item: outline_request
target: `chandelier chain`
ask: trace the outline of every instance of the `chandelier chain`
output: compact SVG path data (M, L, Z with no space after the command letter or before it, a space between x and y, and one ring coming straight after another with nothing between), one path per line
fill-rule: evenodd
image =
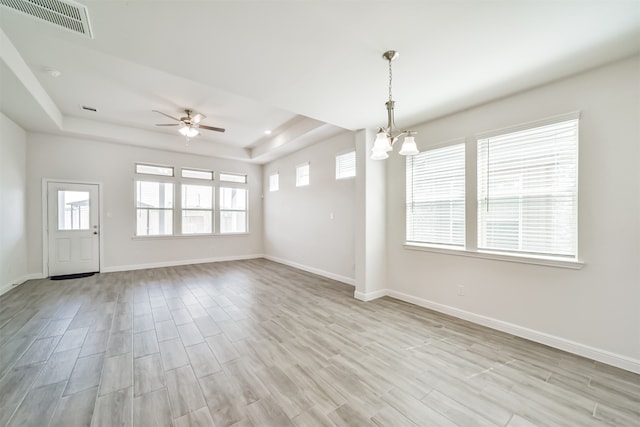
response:
M389 101L392 101L392 67L391 60L387 61L389 62Z

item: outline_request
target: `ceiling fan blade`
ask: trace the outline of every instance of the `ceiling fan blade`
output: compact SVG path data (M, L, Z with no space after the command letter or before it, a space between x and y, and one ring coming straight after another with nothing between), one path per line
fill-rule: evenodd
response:
M225 129L223 128L214 127L210 126L203 125L199 125L198 128L203 129L220 132L225 132Z
M156 126L177 126L180 124L176 123L174 124L156 124Z
M172 119L176 121L182 121L179 119L174 117L160 111L156 110L152 110L152 111L160 114Z
M197 113L190 119L192 124L198 124L203 119L207 117L199 113Z

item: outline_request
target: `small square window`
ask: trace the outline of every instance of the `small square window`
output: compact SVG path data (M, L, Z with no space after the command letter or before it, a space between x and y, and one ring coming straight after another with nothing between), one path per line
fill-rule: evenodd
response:
M273 192L279 190L279 173L276 173L269 176L269 191Z
M296 186L300 187L301 186L308 186L310 181L310 168L309 161L305 163L297 166L296 169Z
M347 153L341 154L336 156L336 179L341 179L348 178L356 176L356 156L355 150Z

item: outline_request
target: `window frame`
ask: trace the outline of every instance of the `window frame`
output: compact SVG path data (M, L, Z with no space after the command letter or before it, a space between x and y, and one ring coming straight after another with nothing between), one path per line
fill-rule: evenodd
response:
M169 177L157 175L138 174L146 177L143 179L134 179L134 208L135 214L134 237L141 238L164 238L176 236L176 186L174 180L165 179ZM172 188L173 207L169 208L146 208L138 206L138 182L145 182L163 184L170 184ZM170 211L172 216L171 221L171 226L172 228L171 233L163 234L138 234L138 212L141 210L146 210L148 215L150 210L159 211Z
M171 178L175 177L175 167L173 166L157 164L141 162L134 162L134 174L137 175L153 176L165 178ZM155 173L147 172L138 172L138 166L149 167L166 168L172 170L170 175Z
M230 183L237 184L247 184L248 182L248 178L247 174L240 173L222 172L218 172L218 182ZM230 176L243 178L243 180L242 181L230 179L226 179L225 176Z
M207 180L195 178L195 180L200 182L188 182L180 181L180 204L179 208L180 218L180 235L188 236L207 235L214 234L215 230L216 220L215 222L216 205L215 201L216 193L214 185L210 184L206 184ZM185 186L207 187L211 192L211 208L208 209L204 208L186 208L184 201L185 196L184 191ZM210 225L211 231L205 232L193 232L189 233L184 231L184 212L211 212L211 223Z
M295 169L296 187L305 187L310 185L310 163L311 162L307 161L296 165ZM300 177L298 173L299 169L306 167L307 171L306 175L306 182L302 182L300 181Z
M464 139L458 139L451 141L434 145L420 152L417 156L424 155L434 151L456 146L461 146L463 153L463 173L462 182L463 189L462 238L462 243L458 244L450 242L429 242L409 239L409 225L408 218L409 200L405 199L405 243L410 244L425 245L442 248L463 249L466 247L467 237L467 217L466 213L467 203L467 198L466 149L466 143ZM405 159L405 184L409 179L408 163L414 160L415 156L407 156ZM405 197L409 196L409 187L405 186Z
M240 185L219 185L217 193L218 193L217 197L219 217L218 226L218 235L230 235L249 234L249 189L245 186L239 183L234 183ZM245 209L223 209L222 203L223 189L239 189L245 191ZM244 212L245 216L244 227L244 231L224 232L222 230L222 216L224 212ZM225 183L228 184L235 184L233 183Z
M268 184L269 192L275 192L279 191L280 187L279 186L279 172L274 172L268 176ZM275 177L275 186L273 186L272 178Z
M577 242L576 257L572 258L523 253L516 253L478 249L478 207L477 196L478 192L477 183L478 159L477 155L478 141L483 138L551 124L573 119L578 119L578 139L576 151L576 156L578 195L580 186L579 173L579 152L580 144L579 131L582 125L579 111L572 112L481 133L459 139L465 141L465 175L466 181L465 188L466 198L465 219L466 235L464 248L419 243L406 241L406 211L405 215L405 226L402 230L405 234L404 249L409 250L502 261L571 269L581 269L586 264L580 258L579 238L580 234L579 223L579 205L577 215L578 215ZM447 144L431 144L428 148L435 148Z
M203 169L191 168L181 167L180 170L180 178L182 179L195 180L200 181L211 182L215 180L215 175L214 171L210 170ZM202 173L207 173L211 174L211 178L201 178L190 176L192 177L184 176L185 171L191 172Z
M355 178L357 173L357 167L356 163L357 159L355 149L341 152L335 155L335 180L343 180L353 178ZM340 166L340 162L339 158L342 158L348 155L353 157L353 174L347 175L343 175L338 173L343 169Z
M250 196L247 184L238 182L222 182L214 180L216 173L212 170L187 167L160 165L163 167L172 168L174 175L172 176L137 173L136 165L160 166L144 162L134 162L132 194L133 204L133 230L132 239L171 239L232 236L249 234L250 212ZM173 208L160 208L171 212L172 218L171 224L172 234L138 234L138 182L152 182L172 185L173 203ZM183 185L193 185L210 187L212 192L212 204L211 213L212 219L211 232L201 233L183 233L183 211L200 211L209 209L189 208L183 208ZM222 233L220 229L221 217L218 194L220 187L234 187L246 189L245 211L245 232ZM188 177L182 177L182 169L189 170L211 172L213 180ZM245 182L249 179L247 174L232 174L244 177ZM139 209L156 210L156 208L141 208Z

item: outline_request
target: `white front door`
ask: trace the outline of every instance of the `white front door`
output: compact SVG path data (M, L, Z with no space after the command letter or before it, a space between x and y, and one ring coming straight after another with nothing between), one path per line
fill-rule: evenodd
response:
M49 182L47 190L48 210L48 258L49 276L54 276L81 273L99 272L99 243L100 235L99 212L99 186L95 184L88 184Z

